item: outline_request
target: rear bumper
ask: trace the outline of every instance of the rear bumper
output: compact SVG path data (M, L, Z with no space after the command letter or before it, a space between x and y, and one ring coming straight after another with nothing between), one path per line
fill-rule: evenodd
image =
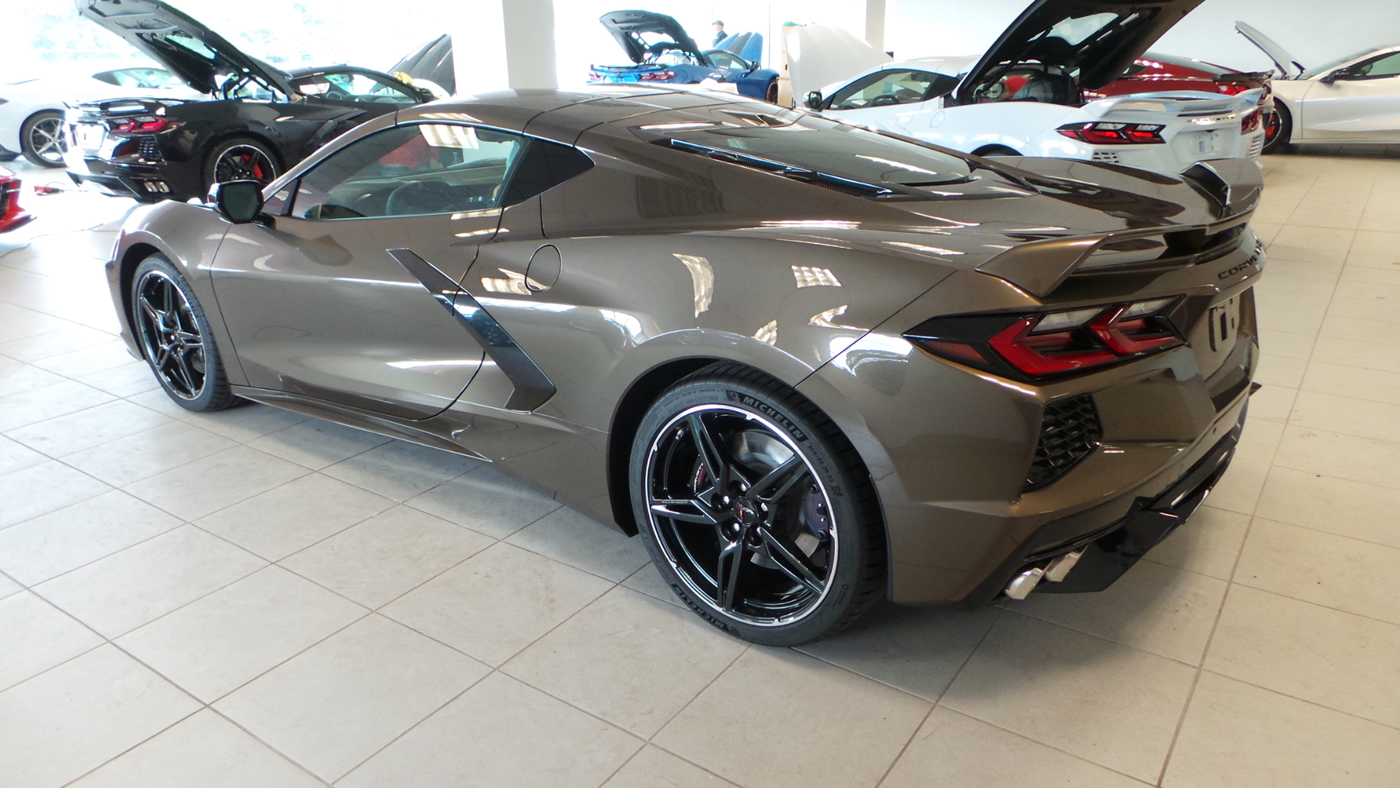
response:
M1011 581L1023 572L1043 568L1059 557L1072 552L1083 553L1076 565L1061 582L1040 582L1035 588L1035 593L1075 593L1101 591L1109 587L1152 549L1188 521L1228 469L1242 433L1247 407L1241 402L1238 419L1228 431L1212 445L1166 490L1148 498L1129 493L1106 507L1115 512L1127 501L1128 513L1105 528L1049 548L1032 547L1049 542L1042 534L1054 534L1062 529L1062 523L1050 523L1029 540L968 596L966 603L971 607L980 607L997 600Z
M175 192L176 187L171 184L162 168L145 164L123 164L90 157L82 158L81 163L75 162L71 156L67 161L68 167L67 174L74 183L80 185L92 185L102 192L114 196L131 197L141 201L155 201L161 199L185 199L182 195Z

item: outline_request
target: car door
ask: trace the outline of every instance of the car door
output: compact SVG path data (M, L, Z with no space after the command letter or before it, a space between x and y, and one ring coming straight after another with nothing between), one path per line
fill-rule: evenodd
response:
M1369 59L1339 70L1332 81L1314 80L1308 90L1302 115L1303 132L1298 138L1310 141L1361 142L1400 142L1400 51Z
M252 387L319 399L400 418L423 419L441 412L457 399L481 366L484 350L437 300L433 291L390 251L409 249L457 283L475 260L480 245L494 238L500 223L500 199L512 167L526 143L517 135L452 124L431 123L396 126L361 139L333 153L269 201L273 223L235 226L227 235L213 263L214 287L242 368Z

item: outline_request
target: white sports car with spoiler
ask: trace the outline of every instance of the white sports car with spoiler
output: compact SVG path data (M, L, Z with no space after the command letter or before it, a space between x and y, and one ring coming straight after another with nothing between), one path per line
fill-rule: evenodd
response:
M963 152L988 156L1030 156L1080 159L1177 174L1201 161L1226 158L1258 158L1265 142L1260 104L1265 92L1255 89L1235 95L1180 91L1120 96L1085 102L1083 91L1097 89L1119 78L1127 67L1203 0L1152 0L1132 3L1092 2L1088 0L1036 0L981 58L938 57L887 63L807 96L806 107L851 123L900 134Z

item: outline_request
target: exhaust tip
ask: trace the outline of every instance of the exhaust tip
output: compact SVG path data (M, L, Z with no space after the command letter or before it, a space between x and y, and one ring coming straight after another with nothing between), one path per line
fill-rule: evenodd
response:
M1027 598L1045 575L1045 569L1038 567L1020 572L1007 586L1004 593L1007 597L1016 600L1023 600Z

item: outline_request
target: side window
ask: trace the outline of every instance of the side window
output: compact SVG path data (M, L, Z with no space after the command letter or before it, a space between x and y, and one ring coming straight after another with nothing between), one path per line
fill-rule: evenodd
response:
M744 71L748 70L748 66L740 59L726 52L720 51L713 51L707 54L708 58L715 67L730 70L739 70Z
M900 70L878 72L849 85L836 93L832 98L829 108L836 110L857 109L913 103L929 99L931 87L947 78L928 72Z
M300 179L291 215L304 219L327 220L422 215L500 208L505 185L515 165L527 146L527 139L519 135L459 125L417 124L391 128L358 141L331 155Z
M306 77L293 82L294 90L305 96L320 97L332 100L407 105L416 104L417 100L408 87L395 81L377 78L371 75L355 72L329 72Z
M1357 78L1371 79L1400 76L1400 53L1393 53L1354 67L1350 70L1359 76Z

